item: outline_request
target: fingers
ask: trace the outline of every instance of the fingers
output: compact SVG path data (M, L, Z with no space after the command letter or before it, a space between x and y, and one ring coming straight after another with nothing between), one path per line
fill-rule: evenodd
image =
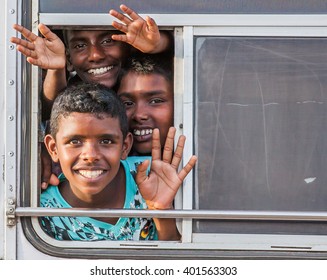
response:
M35 59L37 58L36 52L33 51L33 49L28 48L21 45L17 45L17 50L27 57L31 57Z
M49 179L43 178L42 179L41 185L41 189L45 190L48 186L49 184L51 185L58 186L60 182L58 178L55 174L51 174Z
M115 21L113 23L112 21L112 26L116 29L124 33L127 33L128 31L128 30L127 26L122 24Z
M110 10L109 13L112 16L119 20L127 25L131 23L131 19L124 15L114 10ZM117 21L116 23L118 24Z
M175 152L174 153L173 158L171 162L171 166L175 168L177 170L178 167L182 159L183 152L186 139L187 138L183 135L181 135L178 140L178 141Z
M58 178L55 174L51 174L49 181L50 186L51 185L58 186L60 182Z
M193 155L188 162L179 173L178 176L179 177L181 181L183 181L187 175L194 167L196 163L197 159L197 157Z
M155 21L151 17L147 16L146 16L145 20L147 24L147 26L151 32L155 33L159 33L159 29Z
M43 145L42 144L41 151L41 174L42 188L44 187L46 188L50 180L50 179L52 172L52 164L50 155L48 153Z
M152 136L152 159L155 160L160 160L161 158L161 151L160 136L159 129L155 128L153 131Z
M125 25L129 25L133 20L137 20L141 19L143 20L135 11L125 5L121 4L123 5L120 5L120 9L126 14L129 16L124 15L124 14L112 9L109 12L109 14L125 24ZM115 22L113 22L112 25L117 29L121 31L126 33L126 31L124 31L125 26L123 25L119 25L119 23ZM156 25L155 22L154 25Z
M125 13L130 16L131 19L136 20L140 18L140 17L135 11L123 4L121 6L120 4L120 9Z
M117 41L126 42L127 44L127 39L126 35L118 34L114 34L111 36L113 40Z
M13 27L16 31L20 32L26 39L32 42L36 40L39 37L26 28L20 25L16 24L14 24Z
M37 58L36 57L36 53L34 52L35 48L35 46L32 42L36 40L37 36L24 27L17 24L14 24L13 26L15 30L16 30L24 35L27 39L28 40L24 40L16 37L11 37L10 40L13 43L17 45L17 50L27 57Z
M145 160L145 161L138 165L137 168L137 172L135 178L135 182L136 180L137 185L140 185L146 180L147 176L147 169L150 163L150 161L149 160Z
M47 26L41 23L40 23L38 27L38 28L40 32L47 40L52 41L53 41L59 38L56 34L51 31Z
M37 57L35 51L34 53L35 47L35 45L34 44L27 41L28 40L24 40L14 37L13 37L9 39L11 42L17 45L17 50L21 52L24 55L28 57L32 57L35 58Z
M15 45L20 45L31 50L34 50L35 48L34 44L26 40L21 39L16 37L11 37L10 40L11 42L17 44Z
M177 130L173 127L170 127L167 135L164 147L162 160L165 162L170 163L171 163L173 153L174 145L174 139L176 131Z
M131 23L132 22L131 18L127 17L127 16L113 9L112 8L109 12L110 15L116 18L127 25ZM121 10L124 12L125 12L123 9ZM126 12L127 13L126 14L130 15L130 14ZM132 9L127 8L130 10ZM134 12L133 10L132 12Z

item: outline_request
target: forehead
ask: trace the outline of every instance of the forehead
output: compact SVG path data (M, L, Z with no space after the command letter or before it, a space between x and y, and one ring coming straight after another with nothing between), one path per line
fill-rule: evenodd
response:
M101 38L105 36L110 36L113 34L117 34L118 32L119 31L111 30L70 30L66 31L67 40L69 41L77 39L83 39L87 40L88 39Z
M156 92L167 95L167 97L173 98L173 86L172 82L167 80L164 76L156 73L146 74L140 74L133 72L129 72L122 78L120 86L118 90L118 94L121 95L125 93L133 94L137 94L143 92Z
M119 120L117 117L113 117L108 114L99 114L99 115L88 113L83 113L73 112L66 116L59 117L58 122L58 133L65 134L76 134L74 133L90 135L97 134L106 134L111 133L109 134L121 133L121 129Z

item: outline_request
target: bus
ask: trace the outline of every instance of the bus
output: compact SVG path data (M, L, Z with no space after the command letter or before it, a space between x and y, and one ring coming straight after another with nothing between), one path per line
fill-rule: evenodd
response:
M72 29L110 29L113 18L107 13L112 8L119 10L119 2L109 0L79 1L51 0L3 0L1 4L1 24L0 119L2 131L0 135L1 170L0 193L0 259L12 260L65 259L149 259L325 259L327 255L327 143L327 63L327 7L325 1L258 0L238 1L195 0L123 1L142 16L148 15L155 19L160 29L170 31L174 38L174 123L178 134L184 134L188 138L183 156L185 160L194 154L198 156L196 167L186 179L175 201L175 209L164 213L153 211L141 213L148 217L175 217L182 237L180 241L103 241L99 242L61 241L52 239L41 229L38 218L45 215L126 216L139 214L132 211L93 210L65 209L60 213L39 207L40 183L41 102L42 70L29 64L10 41L10 37L18 35L11 25L18 23L38 34L37 25L43 23L57 31Z

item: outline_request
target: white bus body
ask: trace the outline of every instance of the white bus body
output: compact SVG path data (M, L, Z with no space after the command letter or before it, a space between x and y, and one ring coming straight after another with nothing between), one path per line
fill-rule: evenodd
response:
M0 259L125 258L248 258L327 258L327 194L326 187L327 139L326 135L327 113L327 7L324 1L268 1L252 0L243 5L238 1L159 1L124 1L142 15L149 15L155 19L161 29L171 30L175 39L174 73L175 77L175 127L189 139L184 156L186 160L195 152L199 157L197 168L186 180L176 200L176 210L148 215L165 215L177 217L182 239L178 242L59 242L48 237L40 228L37 216L56 215L38 207L40 177L39 140L41 73L39 68L30 66L10 42L10 37L18 35L12 27L15 22L37 31L38 22L43 22L55 30L66 28L110 28L113 19L107 14L112 5L117 9L117 1L100 1L4 0L0 3L1 38L0 53L0 125L3 131L0 135L1 170L0 193ZM96 215L137 215L123 210L118 213L108 210L101 213L89 210ZM88 215L89 213L72 212L68 215Z

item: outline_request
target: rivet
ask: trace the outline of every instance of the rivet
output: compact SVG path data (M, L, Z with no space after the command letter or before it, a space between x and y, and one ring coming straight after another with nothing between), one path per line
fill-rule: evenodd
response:
M14 156L14 152L12 151L10 151L9 154L10 157L13 157Z
M9 80L9 85L14 85L14 80Z
M183 124L181 122L179 125L180 130L181 129L183 128Z
M14 9L10 9L9 12L10 14L14 14L15 12L15 10Z
M12 45L9 45L9 49L12 50L14 50L14 45L10 44Z
M13 121L14 120L14 116L10 115L8 118L9 121Z

